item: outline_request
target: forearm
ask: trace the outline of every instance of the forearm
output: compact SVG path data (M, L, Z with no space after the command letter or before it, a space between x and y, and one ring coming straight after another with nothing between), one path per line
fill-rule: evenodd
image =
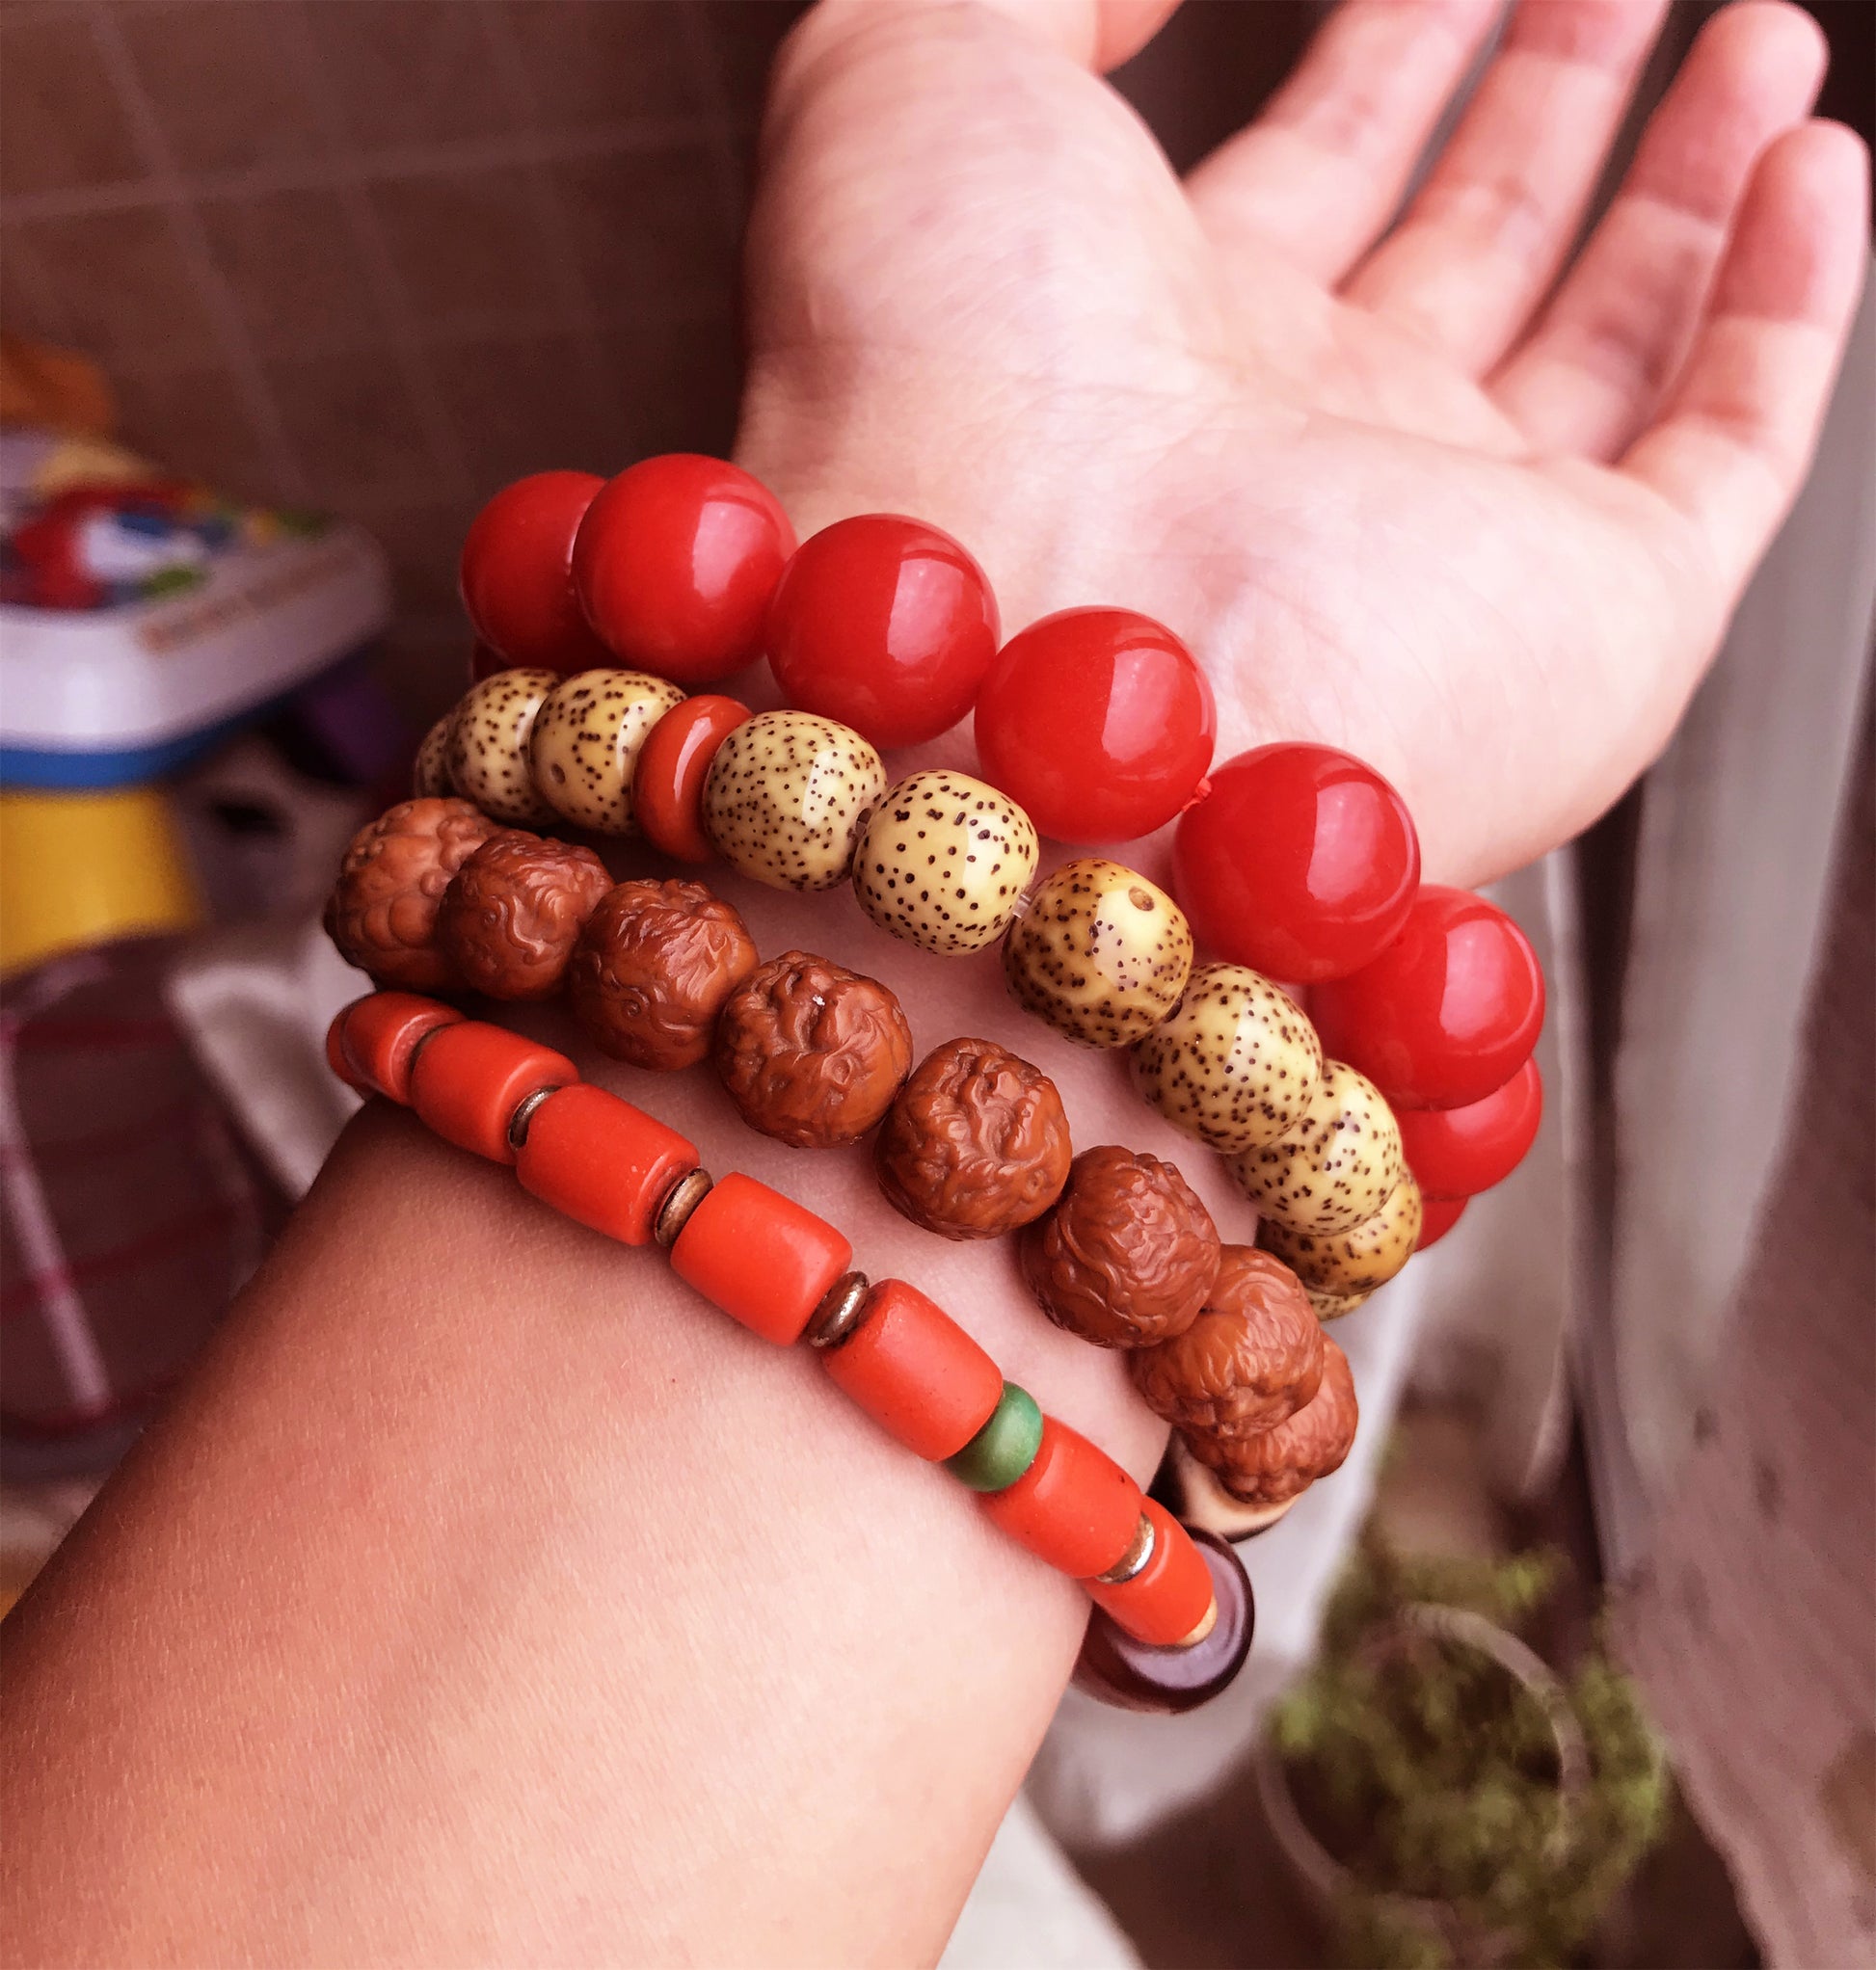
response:
M997 1535L947 1474L917 1462L844 1403L808 1356L753 1339L677 1284L656 1250L631 1252L557 1218L500 1171L435 1142L409 1117L372 1110L355 1128L196 1375L8 1627L4 1774L13 1945L30 1961L913 1960L935 1956L1066 1678L1086 1609L1082 1593ZM1112 1358L1055 1331L1020 1294L1005 1246L956 1246L908 1230L880 1200L860 1155L790 1153L735 1123L707 1072L652 1080L580 1053L583 1067L695 1134L711 1168L748 1167L834 1217L854 1237L858 1264L924 1283L986 1343L1011 1375L1145 1476L1161 1437ZM737 893L765 950L799 940L885 973L904 995L922 1045L1007 1019L995 963L948 967L892 945L839 900ZM1111 1063L1049 1043L1083 1138L1158 1141Z

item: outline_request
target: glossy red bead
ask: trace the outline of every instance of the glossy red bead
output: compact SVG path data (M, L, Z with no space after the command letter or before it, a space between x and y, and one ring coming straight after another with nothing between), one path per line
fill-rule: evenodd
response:
M588 626L573 586L572 556L579 523L604 482L594 474L559 470L537 473L514 482L494 496L475 517L465 539L461 567L461 597L478 636L501 657L494 668L532 666L569 673L606 664L606 650Z
M1424 1252L1434 1245L1457 1225L1464 1211L1467 1199L1436 1200L1423 1199L1421 1231L1415 1248L1417 1252Z
M876 513L836 522L805 542L788 565L769 609L765 632L768 659L791 705L847 724L881 748L921 744L951 729L969 711L996 652L1000 627L997 607L984 572L959 542L936 528L901 516Z
M1193 796L1212 760L1217 718L1209 681L1190 652L1170 630L1145 617L1120 608L1071 609L1044 618L1013 637L998 656L978 694L975 732L983 775L1026 809L1038 831L1060 841L1083 844L1116 842L1146 836L1172 819Z
M702 825L702 798L710 768L724 736L750 718L749 707L729 697L702 694L687 698L661 717L645 739L632 770L633 818L644 836L661 852L688 863L708 863L715 857Z
M1542 1111L1541 1080L1535 1059L1529 1059L1508 1081L1482 1100L1456 1108L1403 1111L1398 1117L1405 1156L1425 1199L1461 1200L1494 1186L1514 1171L1535 1141Z
M474 683L503 669L513 667L501 652L486 642L478 638L472 642L469 664L469 683Z
M729 462L695 454L676 453L644 460L610 480L591 504L574 549L574 582L587 621L618 661L687 686L726 676L760 656L764 614L794 544L793 530L778 501L756 478Z
M1298 742L1269 745L1238 756L1212 771L1208 793L1181 815L1174 839L1174 892L1210 954L1291 981L1312 983L1343 976L1375 960L1399 933L1413 903L1421 873L1417 837L1405 804L1390 784L1359 760L1327 746Z
M1354 1066L1373 1079L1397 1109L1456 1107L1481 1101L1511 1078L1530 1056L1543 1020L1544 987L1540 964L1527 939L1507 915L1482 896L1448 887L1422 887L1396 940L1377 960L1348 976L1318 985L1310 992L1310 1010L1327 1054Z

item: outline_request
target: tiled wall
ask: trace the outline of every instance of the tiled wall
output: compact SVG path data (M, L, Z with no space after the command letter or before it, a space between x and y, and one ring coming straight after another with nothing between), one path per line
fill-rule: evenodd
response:
M361 519L385 542L397 569L401 612L391 672L415 709L443 695L459 679L463 633L453 596L454 550L469 513L507 477L550 464L611 471L643 451L729 444L736 392L736 244L764 67L797 8L787 0L4 0L0 10L0 319L9 330L67 343L103 361L119 393L126 435L159 460L255 497L326 506Z
M255 498L321 506L360 519L386 544L396 572L400 611L386 672L413 711L427 717L460 683L466 637L453 588L458 543L475 505L509 477L553 464L611 471L649 450L730 444L737 383L737 251L765 68L800 0L0 0L0 324L98 358L118 389L126 436L158 461ZM1194 0L1119 79L1183 165L1244 120L1302 41L1318 0Z

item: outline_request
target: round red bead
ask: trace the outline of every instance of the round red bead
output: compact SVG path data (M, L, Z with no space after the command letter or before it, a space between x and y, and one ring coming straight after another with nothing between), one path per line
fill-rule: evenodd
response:
M1236 757L1211 772L1209 791L1181 815L1174 841L1174 889L1198 939L1218 957L1288 980L1309 983L1344 976L1377 958L1401 930L1417 892L1420 863L1416 834L1405 804L1390 784L1359 760L1327 746L1298 742L1269 745Z
M724 460L676 452L643 461L609 481L590 505L574 549L573 579L587 620L606 647L625 663L685 685L715 679L744 666L760 655L764 614L794 544L793 531L780 504L755 477Z
M592 473L559 470L534 474L512 483L488 501L472 521L465 540L461 567L461 596L478 636L501 656L501 666L533 666L568 673L605 664L607 652L588 626L572 584L572 558L576 534L586 512L604 482Z
M469 666L469 682L473 684L501 670L513 667L501 652L486 642L478 638L471 645Z
M1440 1239L1457 1225L1466 1207L1466 1199L1425 1200L1423 1201L1421 1230L1416 1244L1416 1252L1424 1252Z
M1537 1134L1542 1108L1541 1080L1535 1059L1529 1059L1509 1080L1483 1100L1455 1108L1404 1111L1398 1118L1407 1161L1425 1199L1463 1199L1493 1186L1507 1178L1524 1158Z
M1189 651L1166 627L1129 610L1099 607L1068 610L1044 618L1009 640L984 680L977 702L976 739L985 776L1025 808L1039 831L1061 841L1089 845L1136 839L1164 826L1189 802L1211 761L1217 718L1209 681Z
M1310 992L1310 1009L1326 1053L1365 1073L1397 1108L1450 1108L1481 1101L1505 1083L1530 1056L1542 1023L1544 984L1537 956L1516 924L1488 900L1463 891L1429 885L1419 891L1397 940L1374 962L1348 976L1318 985Z
M900 516L877 513L837 521L803 544L785 571L768 612L765 635L770 665L792 705L848 724L879 748L921 744L952 728L970 708L997 649L1000 617L982 569L958 542L938 529Z

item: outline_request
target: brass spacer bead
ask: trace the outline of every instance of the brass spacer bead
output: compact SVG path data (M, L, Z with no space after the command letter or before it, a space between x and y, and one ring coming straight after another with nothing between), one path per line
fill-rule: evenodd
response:
M674 1244L692 1214L710 1192L713 1181L707 1171L696 1169L678 1179L659 1207L654 1224L654 1235L658 1244L668 1249Z
M1109 1569L1094 1577L1099 1583L1110 1584L1122 1584L1138 1576L1145 1567L1154 1554L1157 1535L1151 1519L1143 1512L1139 1517L1132 1542L1123 1556Z
M844 1274L819 1301L804 1331L803 1337L812 1347L826 1351L842 1345L863 1323L871 1308L871 1284L866 1274L856 1271Z
M523 1148L532 1117L551 1095L560 1090L557 1085L536 1089L522 1099L512 1115L507 1131L508 1146L518 1153Z

